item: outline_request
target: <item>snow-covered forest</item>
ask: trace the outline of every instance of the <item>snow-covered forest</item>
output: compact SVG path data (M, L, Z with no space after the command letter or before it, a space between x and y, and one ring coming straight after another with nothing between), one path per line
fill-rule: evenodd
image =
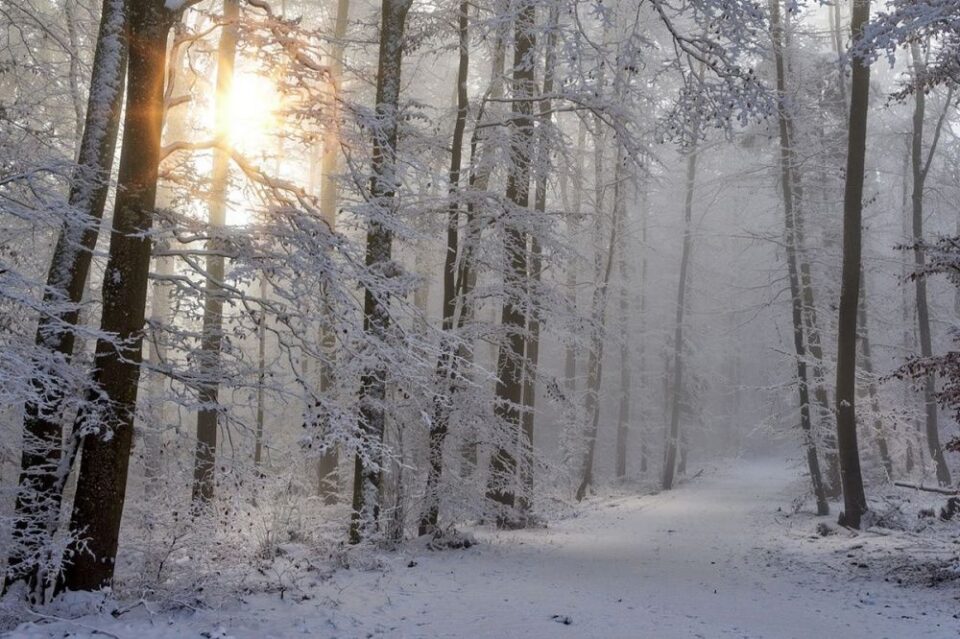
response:
M751 637L957 637L960 614L960 0L0 0L0 632L15 637Z

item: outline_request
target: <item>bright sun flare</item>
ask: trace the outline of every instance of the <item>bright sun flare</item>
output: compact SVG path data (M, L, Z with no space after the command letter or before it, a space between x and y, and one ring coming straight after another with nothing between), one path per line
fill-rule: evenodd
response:
M227 111L229 140L240 150L257 153L266 151L272 142L271 135L276 124L276 113L280 105L280 101L273 83L269 79L257 74L238 72L234 78L233 85Z
M227 139L234 148L256 164L261 164L263 156L272 156L276 150L277 140L276 136L277 114L281 105L280 98L271 80L255 73L244 73L238 69L234 79L226 109ZM235 193L231 199L235 204L228 207L226 223L230 225L243 225L250 224L252 211L243 204L244 198Z

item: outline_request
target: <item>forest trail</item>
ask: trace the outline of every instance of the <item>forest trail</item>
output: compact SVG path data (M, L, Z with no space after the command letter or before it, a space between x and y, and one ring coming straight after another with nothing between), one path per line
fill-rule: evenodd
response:
M338 570L328 581L292 586L283 601L276 594L248 596L219 608L148 615L141 609L114 619L107 614L82 618L83 627L63 622L23 630L21 637L47 637L96 628L120 637L233 637L237 639L299 636L328 637L600 638L605 639L735 638L764 639L831 637L882 639L959 636L960 622L952 617L956 603L945 590L914 589L830 570L821 560L831 552L790 532L782 519L799 487L798 472L782 459L757 462L736 461L734 467L706 473L666 494L593 500L575 517L551 525L548 529L511 532L478 531L479 545L467 550L436 552L417 549L382 557L386 571ZM798 527L812 531L815 521L810 517Z

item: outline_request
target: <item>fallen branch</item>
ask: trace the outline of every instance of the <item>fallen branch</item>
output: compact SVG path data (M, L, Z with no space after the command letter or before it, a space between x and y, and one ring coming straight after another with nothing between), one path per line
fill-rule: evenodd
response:
M908 488L921 491L930 492L946 495L953 496L960 494L960 490L954 489L936 487L932 487L914 484L906 482L894 482L894 485L898 487Z

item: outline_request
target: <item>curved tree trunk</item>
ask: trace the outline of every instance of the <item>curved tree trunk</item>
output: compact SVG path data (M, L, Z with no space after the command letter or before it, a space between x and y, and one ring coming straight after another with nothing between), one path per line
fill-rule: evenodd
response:
M598 256L596 260L596 283L592 299L591 331L588 349L587 384L585 402L585 413L590 422L587 433L587 447L584 458L581 481L576 492L576 501L581 501L593 485L593 469L600 414L599 393L602 382L602 367L605 336L607 293L619 236L621 232L621 212L614 208L609 241L604 261ZM616 188L620 188L618 179Z

